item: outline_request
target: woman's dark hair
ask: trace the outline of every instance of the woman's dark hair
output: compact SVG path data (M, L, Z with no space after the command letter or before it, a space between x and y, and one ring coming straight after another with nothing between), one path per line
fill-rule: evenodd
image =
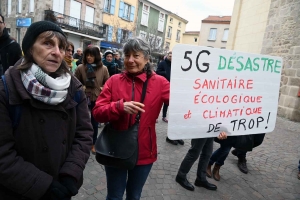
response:
M102 62L99 48L95 46L90 46L86 48L83 53L83 58L82 60L84 65L88 64L86 56L89 55L91 55L95 57L94 63L95 63L97 67L95 68L97 69L103 66Z
M59 43L59 48L65 50L67 46L67 39L61 33L54 31L48 31L41 33L37 38L41 36L47 38L45 39L50 39L55 37L58 39ZM35 63L34 59L32 55L31 50L36 41L36 39L32 45L31 43L30 50L30 51L23 52L24 54L24 62L20 65L18 67L19 70L25 70L29 69L32 65L32 63ZM56 77L61 75L65 73L70 73L69 68L64 60L63 60L60 67L57 70L57 71L50 74L49 75Z
M72 53L73 56L74 52L74 44L72 42L68 41L67 42L66 51L70 45L71 46L73 50Z
M148 42L141 38L130 38L125 44L123 48L123 51L124 55L129 54L132 52L142 52L144 56L144 58L149 60L151 57L151 48ZM153 66L148 61L144 68L144 70L146 73L148 78L152 75L153 71Z

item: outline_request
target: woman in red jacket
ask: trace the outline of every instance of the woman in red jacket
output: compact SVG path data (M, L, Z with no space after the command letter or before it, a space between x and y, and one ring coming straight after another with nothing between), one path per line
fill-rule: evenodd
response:
M140 199L142 189L150 171L153 163L157 160L157 148L155 127L155 123L163 103L169 104L169 92L170 86L168 81L163 77L156 74L153 70L149 62L150 54L150 45L142 39L135 38L128 40L123 49L125 57L124 62L124 72L120 74L115 75L108 79L103 89L96 102L93 112L94 118L99 122L109 122L114 129L125 130L130 126L134 124L136 114L141 111L141 116L138 136L139 148L139 153L137 165L131 170L121 169L105 166L107 181L107 199L122 199L125 190L126 188L126 198L131 200ZM140 103L143 84L148 78L147 92L143 103Z

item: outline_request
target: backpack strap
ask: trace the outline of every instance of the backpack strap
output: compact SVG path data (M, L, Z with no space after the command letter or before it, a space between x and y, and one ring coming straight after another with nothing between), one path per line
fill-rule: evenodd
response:
M6 96L6 99L8 107L9 115L12 121L12 125L14 129L18 124L20 120L22 108L21 105L10 105L9 102L9 92L6 81L5 76L5 75L0 76L2 77L2 81L3 83Z

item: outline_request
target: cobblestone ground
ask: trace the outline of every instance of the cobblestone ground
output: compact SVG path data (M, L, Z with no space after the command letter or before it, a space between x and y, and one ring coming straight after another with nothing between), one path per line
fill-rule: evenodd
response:
M179 145L175 146L165 142L167 130L167 124L160 119L157 125L158 149L159 153L158 157L158 161L154 164L143 190L142 195L142 200L180 200L178 199L191 200L207 199L238 200L268 199L273 200L300 199L300 180L297 179L298 168L297 168L300 157L300 123L292 122L282 118L277 118L276 128L272 133L268 133L265 138L263 144L247 154L247 165L249 170L249 174L243 174L237 167L237 158L230 154L222 167L220 171L221 179L219 182L208 178L208 181L217 185L218 191L210 191L203 188L196 187L194 192L186 190L174 181L180 164L188 150L190 146L190 140L186 140L183 146ZM105 200L106 192L106 182L105 173L102 166L96 162L95 158L92 154L84 172L84 183L78 194L73 200L81 199L94 200L94 199ZM193 183L196 177L196 168L197 164L196 162L188 175L188 180ZM220 144L214 143L214 150L218 148Z

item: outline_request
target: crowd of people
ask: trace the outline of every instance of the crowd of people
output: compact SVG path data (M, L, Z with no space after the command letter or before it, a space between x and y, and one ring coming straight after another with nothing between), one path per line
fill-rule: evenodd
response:
M167 114L170 92L172 52L170 51L160 60L155 72L151 61L151 48L148 42L140 38L131 38L124 45L121 58L120 52L107 50L102 54L98 46L90 45L83 50L79 47L74 54L74 45L67 38L63 31L54 23L47 21L33 22L26 33L22 42L22 52L20 46L14 39L10 37L5 26L4 16L0 15L0 65L1 73L0 90L1 128L0 139L0 198L14 200L21 199L69 199L77 194L83 182L83 172L91 152L97 154L95 147L98 135L98 123L105 123L117 130L126 130L136 122L136 116L139 115L138 144L138 159L133 169L127 169L105 166L107 185L107 200L122 199L126 190L126 199L133 200L140 199L143 187L154 163L157 159L157 143L155 126L160 112L162 109L162 121L168 123ZM220 181L221 177L220 170L232 147L236 148L231 151L238 159L237 165L241 172L248 173L246 161L246 153L262 143L264 138L264 133L247 136L254 142L246 148L240 148L239 141L243 136L227 137L227 132L221 132L217 138L208 138L192 139L190 147L178 170L175 181L187 190L194 191L194 186L203 187L209 190L216 190L217 186L208 182L207 177ZM187 175L191 168L199 157L197 175L193 186L187 179ZM172 140L166 137L168 143L175 145L179 144L184 145L184 140ZM220 148L213 152L213 141L220 143ZM141 103L142 92L145 87L144 99ZM298 179L300 179L300 159L299 168Z

